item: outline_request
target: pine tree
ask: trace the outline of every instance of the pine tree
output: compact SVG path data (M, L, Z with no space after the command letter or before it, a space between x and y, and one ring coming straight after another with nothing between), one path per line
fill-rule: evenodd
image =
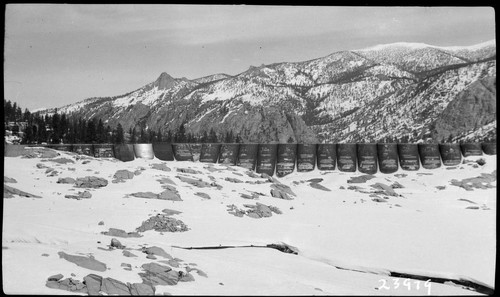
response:
M209 133L207 141L210 143L216 143L218 142L217 135L214 129L212 128L211 128Z
M68 143L67 136L69 126L69 122L65 113L63 113L62 115L61 113L60 121L59 138L63 140L64 143Z
M187 133L186 140L187 143L192 143L194 142L193 138L194 138L192 134L191 133Z
M107 143L112 143L112 135L113 135L111 127L108 124L105 129L105 138L104 142Z
M40 125L38 130L39 134L38 135L38 139L39 143L47 143L48 139L48 136L46 128L46 123L43 119L43 121L41 121L41 125Z
M156 141L159 142L163 142L163 137L160 129L158 129L157 134Z
M155 131L149 130L147 131L149 131L148 136L148 143L151 143L156 142L156 135Z
M186 133L184 123L182 123L179 128L175 136L175 142L181 143L186 141Z
M99 119L98 124L96 130L96 139L97 143L104 143L106 138L105 133L104 125L101 119Z
M60 143L60 133L61 135L60 126L60 115L57 113L55 113L52 117L51 122L52 132L50 138L51 136L51 143L57 144Z
M28 122L32 120L32 117L30 111L26 108L23 115L23 121Z
M136 131L135 127L133 127L130 134L130 143L135 144L137 142Z
M170 130L171 129L167 130L167 133L165 139L166 142L171 143L174 141L175 141L174 138L172 131Z
M70 122L69 127L70 125L69 130L67 138L67 142L72 144L76 143L76 137L77 133L78 125L76 120L74 120Z
M208 141L208 134L206 130L204 131L203 132L203 133L200 139L200 142L203 143L207 143Z
M86 134L85 143L95 143L97 140L96 129L96 125L94 121L95 120L89 120L87 125Z
M15 111L15 120L16 122L21 121L22 121L22 109L18 106L16 110Z
M138 142L141 143L146 143L148 142L147 131L143 128L141 127L139 135L139 139Z
M12 108L9 115L9 121L14 121L15 123L16 119L17 104L15 101L12 105Z
M21 143L24 144L28 144L32 143L33 139L33 130L31 126L29 125L28 125L25 130L23 136Z
M81 143L85 143L87 131L87 124L85 120L81 118L80 118L78 122L78 128L76 131L76 143L80 144Z
M234 141L233 131L231 129L228 133L227 131L226 134L224 141L226 143L233 143Z
M124 143L124 133L122 125L119 123L116 128L114 135L113 143L115 143L119 144Z
M11 120L10 119L12 112L12 104L10 100L6 101L4 98L4 122L7 123Z
M33 143L38 143L37 137L38 129L36 124L34 123L33 122L31 126L33 135L32 142Z

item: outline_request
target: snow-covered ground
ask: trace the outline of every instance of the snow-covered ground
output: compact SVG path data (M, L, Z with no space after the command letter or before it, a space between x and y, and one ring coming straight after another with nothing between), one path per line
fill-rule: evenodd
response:
M200 269L206 276L191 272L195 280L170 286L155 286L156 294L189 295L345 295L469 295L478 293L453 284L391 277L389 271L435 277L470 280L494 288L495 275L496 239L496 156L483 155L463 159L471 162L452 168L443 167L432 170L406 171L400 170L394 174L379 174L363 183L347 183L350 179L364 174L332 171L295 172L284 177L271 179L250 174L242 167L194 162L168 162L142 159L126 162L110 159L98 159L59 151L60 156L53 158L4 157L4 184L42 198L13 197L3 199L2 264L3 292L13 294L68 294L72 292L46 287L47 277L58 274L82 281L89 273L109 277L125 283L141 283L141 264L155 262L161 264L164 258L151 259L141 252L142 247L160 247L173 257L182 260L176 270L183 270L187 267ZM114 237L100 233L114 227L131 233L147 219L161 213L165 208L182 212L171 217L184 221L190 230L183 232L159 232L152 230L141 232L142 237ZM57 182L59 178L95 176L108 180L107 186L88 190L93 196L88 199L68 199L64 196L86 190ZM245 211L251 209L244 206L256 202L277 207L282 213L263 218L239 217L228 212L229 204ZM161 193L165 189L159 181L167 177L172 181L182 201L138 198L127 195L139 192ZM92 256L107 266L104 272L87 269L59 257L58 252L74 255ZM249 247L218 249L183 249L178 247L189 247L266 245L284 243L298 249L298 255L280 252L276 249ZM451 183L478 176L490 176L477 186L490 184L491 188L466 190ZM290 187L292 201L270 196L272 186L280 183ZM112 238L116 238L138 257L125 257L120 249L107 250ZM138 174L122 183L112 183L113 175L122 168ZM199 178L208 183L206 187L199 187L188 183L177 177ZM391 187L400 196L392 196L373 186L378 183ZM61 164L50 160L68 158L75 163ZM171 171L155 169L152 164L165 164ZM42 164L59 172L54 175L36 164ZM131 264L131 270L123 270L122 263ZM474 162L481 158L487 162L481 166ZM187 168L193 169L195 173L178 172ZM210 199L199 196L198 192L208 194ZM314 183L330 190L319 189Z

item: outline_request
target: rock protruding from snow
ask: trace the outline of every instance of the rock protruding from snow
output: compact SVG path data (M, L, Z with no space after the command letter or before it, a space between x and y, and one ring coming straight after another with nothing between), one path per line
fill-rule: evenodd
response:
M142 252L148 255L155 255L171 260L173 260L173 257L162 249L162 248L155 246L151 246L153 247L144 247L142 248Z
M61 164L74 163L76 163L72 160L67 158L59 158L55 159L49 159L49 161Z
M398 196L400 195L396 193L391 186L386 185L382 183L376 183L370 186L378 190L383 194L385 194L391 196Z
M134 283L132 284L128 283L131 295L143 296L148 295L155 295L155 287L144 283Z
M167 185L166 189L162 192L159 194L157 198L162 200L181 201L183 201L182 200L178 192L174 187L170 186Z
M109 231L104 231L100 233L106 235L110 236L123 237L123 238L132 237L141 237L141 235L136 232L127 232L121 229L113 228L109 228Z
M84 277L84 281L87 287L88 293L91 296L99 295L100 289L101 287L102 277L98 275L92 274L90 274Z
M65 254L67 253L60 251L62 252L57 252L61 259L62 258L79 266L82 267L92 270L101 271L106 271L107 269L106 264L102 262L98 261L92 256L88 257L73 255Z
M311 182L309 185L313 188L325 191L331 191L330 189L322 185L318 182Z
M111 241L110 246L114 248L120 249L124 249L126 247L122 245L120 241L115 238L112 238Z
M369 180L375 178L375 176L373 175L360 175L362 176L357 176L351 177L348 181L347 179L347 183L364 183Z
M122 251L123 256L128 257L136 257L138 256L129 251L125 250Z
M78 192L78 194L76 195L65 195L65 198L72 199L80 200L83 199L89 199L93 196L92 195L90 192L86 191L82 192Z
M138 192L130 194L130 196L136 197L139 198L153 199L157 199L158 198L158 194L152 193L154 192Z
M206 193L201 192L198 192L194 193L194 194L205 199L211 199L211 197Z
M77 179L75 183L75 187L80 188L98 188L107 186L108 182L106 179L98 177L92 176L86 176L88 177L78 178Z
M179 273L173 270L169 267L152 262L153 263L146 263L141 266L145 272L138 275L142 278L143 283L153 286L162 285L175 285L179 282L180 276L179 278Z
M151 192L138 192L127 195L128 196L136 197L137 198L156 199L165 200L178 201L182 201L182 200L178 192L175 188L175 187L168 185L164 185L165 190L159 194L158 194Z
M57 183L66 184L73 184L77 181L73 178L69 177L64 177L66 178L59 178L57 182Z
M126 182L124 181L128 179L133 179L134 175L135 176L134 172L132 172L128 170L122 169L123 170L118 170L113 176L114 180L111 181L114 183Z
M26 147L24 151L20 151L19 155L21 155L23 159L24 158L53 158L61 155L55 151L51 149L40 147L33 147L35 148Z
M25 192L10 186L4 184L4 188L3 192L4 194L4 198L13 198L15 194L21 197L34 198L41 198L43 197L39 196Z
M195 186L200 187L210 187L211 185L211 184L200 179L197 179L180 176L175 176L178 178L182 181Z
M49 278L46 283L46 286L50 288L64 290L77 293L84 293L84 294L88 293L88 290L85 284L77 280L75 280L71 278L67 278L63 280L57 280L51 279L54 277L49 277ZM57 275L62 278L61 274Z
M17 181L13 178L11 178L4 176L4 183L17 183Z
M155 164L151 164L151 168L167 172L169 172L172 170L167 166L165 165L167 164L162 163L159 163Z
M167 209L163 209L162 212L166 214L164 215L171 216L169 215L174 215L182 213L183 212L175 210Z
M269 244L265 246L272 248L273 248L285 253L298 254L299 252L298 248L295 247L285 243L280 243L278 244Z
M236 205L232 204L233 205L227 205L228 209L227 210L229 213L239 217L246 215L253 218L260 218L271 217L272 213L279 214L283 214L277 207L270 205L266 205L257 202L256 205L248 204L244 204L243 206L250 209L244 210L246 209L239 209Z
M177 168L177 172L192 174L200 174L203 172L189 168Z
M185 223L180 220L176 219L164 214L158 214L154 216L143 222L141 226L137 228L137 232L144 232L150 230L154 230L160 232L184 232L189 230Z
M57 281L61 280L64 276L62 274L59 274L51 276L46 280L49 281Z
M276 182L271 185L271 190L270 192L272 197L288 200L292 200L292 198L288 195L296 196L289 186L283 184L278 182Z
M481 176L469 178L464 179L460 181L455 179L450 180L451 185L461 187L468 191L473 191L474 189L475 188L480 189L495 188L490 183L496 181L496 170L491 173L492 174L485 173L481 173Z
M130 291L128 286L124 283L118 280L108 277L107 278L103 278L101 284L101 292L105 292L109 295L130 295Z

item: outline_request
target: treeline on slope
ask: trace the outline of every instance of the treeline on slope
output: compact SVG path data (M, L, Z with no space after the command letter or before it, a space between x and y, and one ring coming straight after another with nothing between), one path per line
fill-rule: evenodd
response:
M163 133L159 128L156 132L146 128L136 129L135 123L126 133L120 123L114 129L107 125L100 119L87 120L80 118L70 117L64 113L59 114L56 109L54 114L41 116L37 113L31 113L28 109L24 110L14 102L4 100L4 120L6 128L11 123L17 123L22 136L21 144L50 144L115 143L142 143L165 142L188 143L242 143L243 141L239 134L234 135L232 130L223 134L215 132L213 127L209 132L205 131L200 134L194 134L186 131L185 125L181 124L177 130L168 130ZM471 138L466 141L452 134L440 140L441 143L480 141L485 142L496 142L496 129L491 132ZM401 143L416 142L416 135L404 135L399 137L388 136L376 142L382 143ZM435 125L431 125L431 132ZM293 138L287 142L292 143Z
M161 130L155 131L143 128L138 130L134 127L130 127L127 134L120 123L114 129L107 125L100 119L95 119L87 120L80 118L71 117L63 113L59 114L56 109L54 114L50 115L47 114L42 116L37 113L31 113L27 108L23 113L21 108L15 103L4 100L4 120L7 128L9 122L18 123L21 128L22 144L59 144L63 143L68 144L95 143L141 143L164 142L191 143L216 143L220 142L231 143L241 143L242 141L239 135L234 136L232 130L224 134L218 134L212 129L208 132L205 131L201 134L195 134L187 132L183 123L176 131L167 130L163 135Z
M161 130L155 131L147 129L141 128L137 130L131 127L128 131L127 143L146 143L159 142L192 143L241 143L243 142L239 134L235 136L232 130L224 134L216 133L212 127L209 132L205 131L200 134L187 132L183 123L177 130L173 131L169 129L162 134Z
M16 102L11 102L9 99L8 101L4 99L4 121L7 125L8 122L20 122L24 120L24 115L29 113L28 109L25 109L24 113L23 114L22 107L18 106Z

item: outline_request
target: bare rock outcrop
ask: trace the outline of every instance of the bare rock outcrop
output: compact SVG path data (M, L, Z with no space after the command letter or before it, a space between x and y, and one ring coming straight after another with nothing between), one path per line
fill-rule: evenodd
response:
M451 133L455 136L471 129L482 126L496 120L496 76L494 77L486 77L474 82L461 92L450 102L442 113L438 117L435 123L435 133L432 137L437 141L448 138Z

